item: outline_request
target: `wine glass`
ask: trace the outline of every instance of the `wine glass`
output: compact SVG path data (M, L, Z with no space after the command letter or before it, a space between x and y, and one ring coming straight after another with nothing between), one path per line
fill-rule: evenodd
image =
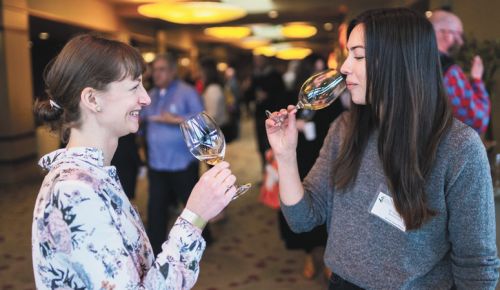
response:
M182 122L180 126L185 141L192 155L201 161L203 161L210 165L214 165L224 160L226 144L222 131L212 118L203 111L195 116ZM232 200L237 198L249 190L252 184L248 183L244 185L236 187L236 193Z
M308 78L303 84L300 90L298 98L298 102L295 107L299 109L317 110L325 108L335 101L342 93L346 88L345 77L335 69L329 69L316 74ZM278 126L281 126L282 122L287 118L287 115L273 116L270 111L266 110L267 117L273 119Z

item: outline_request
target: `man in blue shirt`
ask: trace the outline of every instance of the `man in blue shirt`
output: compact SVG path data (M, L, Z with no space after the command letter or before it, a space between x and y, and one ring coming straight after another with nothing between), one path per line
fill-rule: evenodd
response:
M168 53L157 56L152 65L154 87L149 93L151 100L151 105L144 108L141 112L141 118L144 122L145 135L148 151L148 172L149 188L148 211L148 235L155 254L160 253L162 243L166 240L168 215L168 205L177 198L185 203L198 178L199 163L190 153L183 139L179 124L186 119L195 115L203 110L203 105L200 97L193 87L177 78L177 59Z

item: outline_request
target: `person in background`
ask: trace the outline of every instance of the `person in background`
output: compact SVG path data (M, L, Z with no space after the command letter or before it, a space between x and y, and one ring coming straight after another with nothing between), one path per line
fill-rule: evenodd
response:
M295 96L296 94L295 88L298 70L300 65L301 61L297 60L290 60L287 65L287 69L283 75L284 76L282 76L285 87L288 96L289 95Z
M297 149L297 161L300 179L303 180L312 167L318 156L331 123L342 113L343 107L340 101L336 101L328 107L318 111L306 110L301 110L297 119L298 138ZM302 250L306 253L303 271L303 276L308 279L312 279L317 272L312 253L315 248L325 246L327 237L326 226L323 224L305 233L295 233L290 229L282 212L279 210L279 224L281 236L285 242L287 249L298 249ZM293 87L295 97L290 102L297 103L297 97L303 83L311 76L327 69L326 60L319 55L315 54L311 54L298 64L297 71ZM325 267L324 272L328 279L331 271Z
M436 38L432 25L422 14L403 8L370 10L358 16L348 29L348 55L340 70L346 77L346 84L352 100L351 108L336 119L331 127L315 164L302 183L300 179L297 161L297 133L296 108L292 106L275 113L266 122L267 134L278 164L281 208L290 227L297 232L303 232L327 222L328 238L325 254L325 263L333 272L328 289L495 289L498 280L500 261L497 255L495 213L492 185L486 153L478 134L474 130L453 118L442 81ZM289 116L282 126L272 119Z
M226 104L229 116L229 123L227 127L228 139L233 140L238 138L240 133L240 129L241 113L240 106L242 99L242 94L237 76L236 70L233 66L229 66L224 72L224 77L225 81L224 86L224 93L226 97Z
M470 73L470 78L466 76L461 67L455 63L453 57L464 43L463 34L463 26L459 17L449 11L439 10L433 11L429 19L433 25L436 36L438 49L439 49L445 87L452 106L454 116L461 121L470 126L480 134L483 135L486 131L490 118L490 114L491 106L489 96L482 79L484 68L481 58L477 55L473 58Z
M139 154L139 148L136 140L136 136L135 132L130 134L126 135L119 138L117 147L111 161L111 165L116 167L118 176L125 193L130 200L135 198L137 179L140 167L143 163Z
M265 159L265 153L270 147L266 136L265 122L266 118L265 110L273 111L281 107L286 102L286 95L284 83L281 75L273 66L268 58L262 55L254 55L254 70L248 90L248 94L255 103L254 117L255 121L255 129L258 148L261 159L262 168L262 172L264 172Z
M66 146L42 157L39 164L49 171L42 184L35 205L32 229L33 270L37 289L190 289L198 278L200 260L206 244L201 235L201 230L206 222L221 211L231 200L235 193L235 178L224 161L204 174L193 190L184 210L171 229L168 240L164 241L161 252L155 256L139 216L125 194L116 173L116 167L109 166L120 137L136 132L139 128L139 112L151 101L141 82L144 63L139 52L126 44L92 35L81 35L70 40L51 64L46 68L45 77L47 100L38 99L35 105L35 113L50 126L52 130L59 131Z
M200 60L200 78L202 82L204 90L203 90L202 94L205 110L210 117L212 117L219 127L223 127L228 124L229 119L223 87L223 82L221 77L218 72L215 60L211 58L205 58Z
M148 173L149 189L147 226L149 238L155 254L160 253L162 244L167 234L166 230L169 217L169 207L176 207L180 200L184 205L199 176L199 163L189 151L184 141L179 125L185 119L195 115L203 110L201 99L192 86L178 79L177 74L177 60L172 54L159 54L152 63L154 88L149 92L151 99L151 105L143 109L140 116L145 130L145 139L148 150ZM206 230L203 236L210 245L211 239L210 232Z

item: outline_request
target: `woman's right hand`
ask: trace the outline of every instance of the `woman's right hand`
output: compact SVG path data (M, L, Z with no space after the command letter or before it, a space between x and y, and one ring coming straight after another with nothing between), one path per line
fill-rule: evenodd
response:
M273 112L271 117L266 120L265 122L268 139L276 159L279 161L295 160L298 134L296 123L296 114L297 110L294 105L289 105L287 109L288 110L282 109L278 112ZM274 121L273 117L281 117L285 120L281 124Z
M218 214L229 204L236 192L235 184L236 178L231 172L229 168L229 163L224 161L219 163L203 174L194 187L185 207L206 221L210 220Z

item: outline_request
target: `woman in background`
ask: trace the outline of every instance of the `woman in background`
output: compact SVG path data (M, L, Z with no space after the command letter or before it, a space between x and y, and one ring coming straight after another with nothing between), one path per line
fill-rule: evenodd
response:
M322 110L315 111L309 110L300 110L297 122L298 135L297 150L297 161L300 179L303 180L312 167L318 156L331 123L343 112L342 102L336 102ZM303 270L303 276L308 279L312 279L317 272L312 253L315 248L326 246L327 233L325 224L320 225L310 231L303 233L294 233L288 225L282 212L279 210L279 225L282 239L284 240L287 249L297 249L302 250L306 253ZM312 54L302 60L298 65L293 88L293 95L295 99L289 102L297 103L297 96L304 81L313 75L327 69L326 61L320 56L316 54ZM330 274L330 270L325 267L324 272L329 279Z
M200 77L204 87L202 95L204 103L205 109L208 115L212 117L217 124L221 127L225 126L229 119L229 116L227 111L222 79L217 70L215 59L205 58L200 61Z

